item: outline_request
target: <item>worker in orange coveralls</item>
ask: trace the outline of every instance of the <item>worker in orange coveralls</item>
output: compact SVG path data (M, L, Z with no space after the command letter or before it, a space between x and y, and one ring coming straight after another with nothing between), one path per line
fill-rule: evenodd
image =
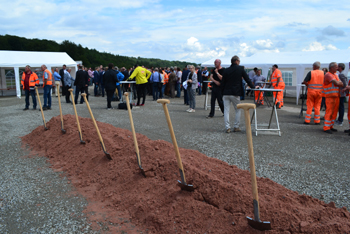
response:
M324 119L324 125L323 130L327 133L332 134L333 130L335 133L337 130L333 128L334 123L337 116L339 105L340 91L340 87L343 87L343 84L338 77L336 73L338 69L338 66L336 62L333 62L329 64L329 72L325 74L322 93L325 98L326 106L326 111Z
M276 64L272 66L271 82L274 89L279 89L283 90L279 92L274 92L274 94L275 104L277 109L281 109L281 106L282 108L284 104L283 99L283 93L285 88L285 84L283 80L281 71L278 68L278 64L277 66Z
M312 112L313 107L314 109L314 121L315 125L319 125L320 123L320 111L322 99L322 94L324 79L324 73L320 68L320 62L316 61L313 65L313 70L309 72L302 83L303 84L307 85L308 89L307 94L307 103L306 101L307 108L304 125L305 124L310 124Z

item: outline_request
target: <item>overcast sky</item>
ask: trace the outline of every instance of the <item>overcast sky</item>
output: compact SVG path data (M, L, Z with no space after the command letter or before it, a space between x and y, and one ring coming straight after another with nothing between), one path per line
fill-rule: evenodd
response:
M64 40L68 40L86 47L115 54L137 57L158 58L170 60L182 60L200 63L212 58L237 55L244 57L260 52L269 52L274 53L288 51L340 50L350 48L350 1L286 0L255 1L193 0L162 1L158 0L135 0L131 1L113 0L100 1L92 0L58 0L54 1L42 0L0 0L0 35L9 34L29 38L34 38L54 40L60 43Z

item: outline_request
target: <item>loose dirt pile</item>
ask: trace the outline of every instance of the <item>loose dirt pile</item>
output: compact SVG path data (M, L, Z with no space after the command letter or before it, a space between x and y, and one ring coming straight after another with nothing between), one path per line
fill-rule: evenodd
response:
M85 118L79 118L86 145L81 145L74 115L64 115L66 134L61 133L59 116L51 119L47 124L50 130L45 131L41 125L31 133L22 138L23 142L29 144L32 150L42 152L49 160L55 170L67 172L72 184L76 187L78 191L91 202L86 213L94 212L99 215L90 216L91 220L107 221L116 224L122 224L120 217L128 219L141 230L147 230L151 233L258 233L247 224L246 216L253 217L252 191L249 171L242 170L219 160L208 157L194 150L180 149L180 154L184 165L187 182L194 185L196 191L192 192L181 191L176 182L180 177L172 144L162 140L153 141L141 134L137 134L142 164L148 178L143 177L138 168L133 142L132 133L128 130L117 128L109 124L97 122L108 153L112 156L113 160L108 160L104 154L91 119ZM336 208L334 203L326 204L322 201L290 190L266 178L258 178L258 183L260 207L260 216L263 221L271 221L273 230L266 233L350 233L350 213L345 208ZM111 232L118 230L110 227Z

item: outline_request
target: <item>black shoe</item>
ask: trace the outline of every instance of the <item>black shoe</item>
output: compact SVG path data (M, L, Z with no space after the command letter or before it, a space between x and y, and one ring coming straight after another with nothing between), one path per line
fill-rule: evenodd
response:
M320 123L315 123L315 125L320 125Z
M331 130L328 130L324 131L325 133L332 134L332 131Z
M279 101L276 105L277 110L278 109L281 109Z
M29 108L27 107L22 110L24 111L29 110Z
M332 128L331 131L336 132L337 132L337 129Z
M51 107L48 107L47 110L52 110Z
M305 125L309 125L311 123L304 122Z
M350 135L350 129L348 130L344 130L344 133L349 133Z
M206 117L207 119L212 118L214 117L212 116L210 116L210 115Z
M46 110L47 110L47 107L44 107L41 109Z

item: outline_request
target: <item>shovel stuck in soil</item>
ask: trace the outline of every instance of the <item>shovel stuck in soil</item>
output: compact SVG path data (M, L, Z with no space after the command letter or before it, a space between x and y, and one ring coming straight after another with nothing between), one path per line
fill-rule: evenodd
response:
M178 165L180 173L181 179L181 181L178 180L179 184L178 184L182 190L193 191L194 191L194 189L193 185L187 184L186 181L183 166L177 143L174 132L173 128L169 114L167 106L170 102L168 99L158 99L157 102L162 104L167 121L169 129L174 147Z
M83 141L82 134L80 126L79 120L76 109L74 98L73 93L73 89L72 89L67 90L71 93L70 94L72 101L73 106L76 118L76 120L78 128L79 133L80 141L81 144L85 144L85 141Z
M39 94L38 89L35 85L36 94L38 99L38 102L40 107L42 118L44 123L44 127L46 131L47 130L49 129L47 128L45 119L41 103L40 97Z
M253 147L251 128L250 122L250 118L249 109L255 109L257 105L253 104L249 104L246 103L242 104L238 104L237 107L239 109L243 109L244 111L245 118L246 132L248 145L248 149L250 166L251 178L253 194L254 219L247 217L248 223L249 225L255 229L263 231L266 230L271 230L271 223L269 222L262 222L260 219L259 203L258 196L258 192L256 176Z
M124 95L126 98L126 103L128 111L131 127L133 136L134 144L137 160L137 162L143 176L146 177L144 169L142 167L140 156L138 144L135 131L134 126L132 115L130 107L129 99L128 95L129 96L128 92L125 92Z
M112 158L109 153L106 152L106 149L101 135L99 129L97 125L94 117L89 104L85 93L82 93L81 95L84 99L85 102L87 106L95 127L101 144L102 146L103 151L108 159L111 160L112 160Z
M57 89L56 89L58 93L58 100L60 113L61 123L61 131L64 133L66 133L66 130L64 130L63 118L61 105L60 96L59 88L59 84L55 85L57 86Z

